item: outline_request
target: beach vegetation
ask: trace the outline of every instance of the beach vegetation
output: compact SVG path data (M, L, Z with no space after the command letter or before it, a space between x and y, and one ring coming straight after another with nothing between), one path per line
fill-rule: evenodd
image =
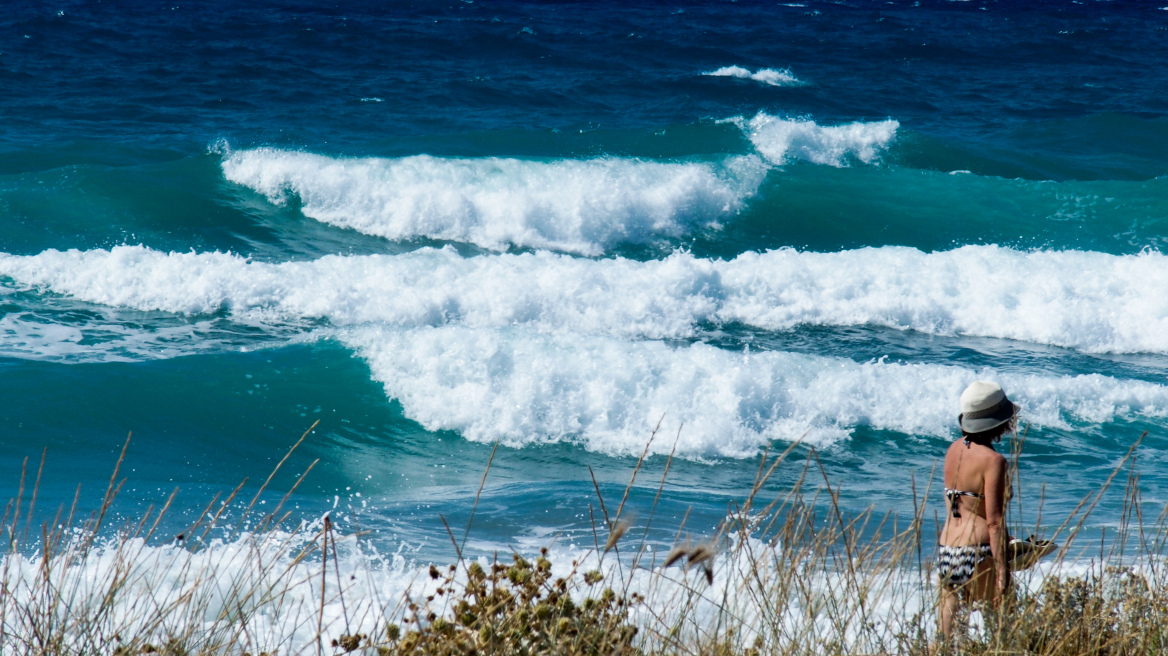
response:
M1168 650L1168 582L1163 562L1168 509L1146 522L1133 448L1101 487L1057 527L1046 527L1063 548L1033 569L1016 573L1013 590L1001 608L969 608L954 643L940 643L936 629L936 587L929 559L934 538L925 531L932 482L909 486L909 513L847 513L839 506L839 486L828 478L814 450L795 443L778 455L762 454L754 485L709 535L690 535L677 525L675 544L661 546L648 539L656 507L636 509L643 519L633 519L627 493L647 470L647 449L634 467L622 500L606 499L596 485L592 547L572 554L546 547L535 553L464 554L466 541L447 525L453 556L448 564L419 564L400 594L362 585L351 554L360 550L360 536L342 534L327 515L316 521L292 521L282 502L261 513L256 504L272 477L248 501L238 488L209 504L194 526L174 537L157 534L169 504L147 510L133 522L109 527L108 510L123 484L118 460L98 513L79 518L75 509L33 526L39 478L10 502L1 528L8 548L0 564L0 654L126 656L155 653L163 656L312 654L441 655L680 655L759 656L763 654L1032 654L1041 656L1162 654ZM1127 481L1120 527L1098 554L1072 550L1102 495L1125 472ZM781 467L799 468L798 481L775 492L769 478ZM228 515L244 530L215 528ZM671 460L666 460L656 492L666 485Z

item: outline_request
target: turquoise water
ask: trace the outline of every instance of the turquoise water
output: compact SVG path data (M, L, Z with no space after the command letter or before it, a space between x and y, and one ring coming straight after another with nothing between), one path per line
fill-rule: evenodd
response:
M1031 500L1044 489L1044 523L1056 523L1105 480L1139 434L1140 489L1154 518L1168 491L1163 472L1168 406L1168 258L1168 128L1163 40L1168 11L1103 3L805 3L782 5L444 4L346 7L198 2L172 7L15 3L0 12L0 298L1 488L14 497L23 463L47 455L38 504L48 514L80 493L83 510L97 507L127 433L132 433L118 515L132 518L179 488L167 530L192 524L212 497L241 483L252 493L306 428L320 422L272 483L275 500L317 459L291 503L305 520L332 511L344 530L368 529L379 547L443 561L453 556L441 518L463 527L496 442L470 545L475 551L589 543L598 507L589 467L613 504L658 422L647 465L628 503L638 517L647 517L669 452L677 450L655 519L655 539L671 542L683 517L695 536L710 532L755 480L759 454L803 440L766 492L795 483L813 447L847 511L908 514L956 429L957 395L975 378L997 379L1023 407L1028 430L1018 487ZM1087 522L1091 540L1118 521L1119 490Z

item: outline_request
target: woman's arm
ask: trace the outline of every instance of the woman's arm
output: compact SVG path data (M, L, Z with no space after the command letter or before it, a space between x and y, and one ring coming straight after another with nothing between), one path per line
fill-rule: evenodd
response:
M999 599L1008 587L1010 580L1010 573L1006 555L1006 546L1007 534L1004 517L1005 509L1005 493L1008 475L1007 460L999 454L987 470L985 476L986 520L997 579L995 584Z

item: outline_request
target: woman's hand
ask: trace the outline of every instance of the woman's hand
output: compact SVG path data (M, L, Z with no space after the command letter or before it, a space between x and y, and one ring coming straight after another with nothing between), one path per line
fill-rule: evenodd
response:
M1009 609L1011 603L1016 598L1011 594L1012 578L1008 565L1006 568L1000 568L996 569L995 593L990 600L990 608L998 612Z
M997 576L996 587L998 597L1002 598L1008 591L1012 583L1012 579L1009 565L1008 564L1004 567L995 567Z

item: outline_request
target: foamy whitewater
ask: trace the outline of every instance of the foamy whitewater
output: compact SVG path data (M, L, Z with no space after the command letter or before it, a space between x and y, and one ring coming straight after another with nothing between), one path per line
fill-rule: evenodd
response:
M1033 425L1069 428L1071 423L1101 423L1138 416L1154 418L1168 417L1168 387L1095 375L1059 376L1021 375L940 365L891 364L773 352L732 353L700 343L676 349L657 342L629 342L575 335L537 336L521 332L444 328L400 332L377 329L345 331L340 337L367 360L375 378L383 382L388 396L401 402L406 414L431 430L453 430L472 440L513 445L573 440L591 450L614 455L637 455L662 416L686 427L675 442L681 456L748 458L774 440L800 440L822 447L848 436L856 425L911 434L946 436L953 421L952 400L971 380L990 378L1009 388ZM650 447L654 453L669 454L674 444L663 440Z
M50 585L63 592L75 607L95 607L108 602L108 590L120 580L107 620L95 636L93 627L69 626L70 616L61 617L71 647L86 648L93 639L113 641L116 634L148 639L154 632L223 631L222 641L238 628L223 619L230 614L247 615L246 629L239 638L243 648L299 654L316 649L319 626L325 646L342 636L360 634L379 636L387 623L402 623L407 614L406 595L420 601L439 587L426 570L400 553L383 555L370 545L345 536L339 542L336 578L326 577L321 588L319 568L294 558L294 551L307 545L311 527L302 527L298 532L261 537L248 534L231 541L217 540L195 554L179 546L150 547L137 540L98 547L81 558L74 554L52 561ZM566 577L593 569L605 575L605 586L646 596L646 604L631 612L632 623L651 636L680 619L678 609L694 605L684 619L683 631L700 631L701 623L715 619L720 608L740 618L758 617L760 610L747 594L738 598L730 591L752 585L749 555L741 552L716 559L713 584L706 584L699 572L676 567L624 571L614 557L598 558L594 551L571 545L551 552L553 576ZM4 579L20 604L39 610L43 571L41 560L14 556L5 558ZM910 603L910 609L896 607L901 600L874 599L888 639L931 592L907 576L898 578L889 590ZM808 598L793 593L784 620L794 631L803 626L816 631L816 603L852 603L844 595L832 593L833 577L827 574L816 587L820 592ZM7 626L21 626L28 620L13 606L8 606ZM577 584L571 594L578 602L601 591ZM162 611L164 618L143 615L138 607L148 602ZM216 586L213 581L232 581L229 590ZM459 570L456 585L465 585L465 573ZM751 548L761 552L769 547L755 541ZM475 560L488 569L492 561L481 557ZM436 604L448 618L453 611ZM747 620L750 631L762 628ZM673 609L662 615L654 608ZM157 631L160 619L166 628ZM828 636L830 628L818 627Z
M77 500L77 518L100 512L115 463L126 481L99 536L104 549L60 570L82 582L117 569L114 532L169 502L169 517L125 559L159 597L182 593L181 573L221 562L223 570L204 577L206 618L227 607L224 583L257 568L254 558L297 573L282 605L262 610L252 631L286 654L313 653L319 565L227 533L202 550L173 543L236 490L249 499L282 461L260 499L270 509L287 493L288 529L332 517L345 533L340 574L356 575L348 609L384 619L419 573L455 559L444 520L474 558L552 548L559 567L593 546L592 522L618 502L655 550L707 540L754 486L761 454L792 450L759 494L774 499L804 477L806 504L850 521L868 510L903 528L918 508L925 565L944 512L935 471L957 428L959 392L977 378L999 382L1022 409L1013 530L1049 535L1133 453L1143 522L1160 515L1168 490L1168 117L1160 91L1168 82L1168 14L1133 3L1069 4L1056 14L1007 4L696 3L568 5L464 2L376 9L194 0L159 10L80 2L57 8L16 0L0 16L8 40L0 51L0 360L0 484L14 498L41 480L25 548L0 556L24 578L38 576L37 527ZM1091 553L1108 553L1127 509L1118 477L1075 538ZM928 584L880 608L880 617L929 608ZM838 587L826 570L797 614L808 618ZM338 637L346 609L325 599L326 636ZM722 587L708 596L753 615L746 596ZM17 631L0 603L0 655ZM720 553L715 582L726 585L730 564ZM625 548L603 567L629 566ZM808 630L832 631L820 614ZM677 600L655 596L658 614Z
M643 243L686 234L698 227L714 228L742 208L744 200L755 192L766 171L755 157L734 157L720 164L649 162L614 158L580 161L528 161L513 159L441 159L422 155L396 159L339 160L310 154L261 149L230 154L222 162L226 179L265 194L270 201L283 204L288 192L298 195L305 215L327 223L394 240L425 238L467 242L497 251L519 246L597 255L618 243Z
M437 600L430 607L449 620L455 611L435 593L441 582L431 579L430 568L411 560L407 549L383 555L371 542L340 534L334 576L321 577L319 567L295 557L321 529L318 521L293 531L215 540L195 553L179 545L149 546L139 539L103 544L85 552L69 551L51 560L47 569L40 557L8 556L3 559L3 579L16 604L4 606L4 625L32 629L31 620L44 612L43 592L46 584L63 594L73 608L110 608L101 627L78 625L69 613L56 618L66 645L78 650L126 636L146 642L190 631L199 638L278 653L307 653L346 636L363 634L380 643L386 624L408 624L408 601ZM627 571L613 554L598 555L595 550L569 544L550 549L551 575L573 580L569 594L578 604L607 587L645 598L630 610L629 619L651 643L668 629L696 641L708 626L732 620L750 644L756 634L775 638L766 622L780 622L785 635L804 635L823 642L841 641L854 647L894 649L901 634L924 624L929 637L934 631L917 614L928 616L936 591L930 571L878 567L862 575L867 590L862 601L844 573L819 565L804 574L804 585L782 585L784 572L762 563L780 564L783 544L731 538L726 551L713 559L708 583L699 568L661 567L651 546L641 567ZM1036 594L1047 577L1093 577L1098 567L1088 562L1068 562L1017 573L1014 584ZM867 621L837 634L839 619L861 612ZM590 587L579 579L586 570L603 575L603 586ZM449 591L466 585L465 569L459 567ZM1154 572L1154 565L1139 562L1132 571L1146 577ZM488 570L494 561L481 556L471 561ZM970 620L975 631L983 623L979 609ZM141 606L149 603L160 615L142 614ZM244 631L236 624L245 616Z
M1021 253L989 245L931 254L895 247L825 254L785 250L743 254L729 262L676 253L665 260L581 259L548 253L463 257L450 249L425 249L398 256L330 256L310 262L262 263L226 253L165 253L129 246L108 250L47 252L33 256L0 256L0 272L17 282L104 305L206 316L226 309L237 322L317 329L304 321L322 319L340 329L339 339L368 361L374 378L428 431L455 430L470 440L518 445L569 440L612 455L634 453L663 414L691 428L677 445L683 456L749 457L772 440L806 439L822 446L848 435L856 424L911 434L947 435L952 423L952 400L970 379L989 377L1008 385L1036 426L1070 427L1072 421L1100 423L1134 415L1160 417L1168 408L1164 386L1092 375L1050 377L942 365L859 363L840 358L751 350L735 352L703 344L669 345L657 340L700 338L721 325L744 324L772 332L805 325L834 326L872 324L936 335L971 335L1017 339L1105 353L1168 350L1168 305L1158 290L1168 283L1168 263L1159 253L1128 256L1058 252ZM56 337L71 356L80 340L76 328ZM3 349L17 353L28 339L12 330Z
M545 161L497 158L459 159L420 155L394 159L339 159L304 153L264 148L226 153L222 166L225 178L264 195L271 202L283 205L290 193L298 197L303 215L334 225L393 240L424 238L466 242L497 251L515 246L555 250L597 256L622 243L652 243L668 237L681 237L701 228L717 228L734 217L763 182L769 166L754 155L733 156L716 162L656 162L622 158ZM751 120L729 119L744 130L757 150L771 166L797 160L837 167L847 166L851 160L872 164L895 137L897 121L819 127L814 121L777 118L761 112Z
M545 333L561 331L655 339L695 337L711 326L741 323L769 331L788 330L802 325L843 326L871 324L941 336L972 335L1048 344L1094 353L1168 353L1168 298L1159 292L1168 284L1168 258L1156 252L1122 256L1069 251L1020 252L995 246L968 246L935 254L904 247L869 248L835 253L802 252L791 249L742 254L730 261L697 258L683 252L645 263L621 258L590 260L546 253L464 257L449 249L423 249L397 256L328 256L310 262L263 263L228 253L164 253L138 246L121 246L109 250L46 252L31 256L0 255L0 272L17 283L104 305L196 315L228 310L241 321L290 321L325 318L335 326L374 322L404 327L454 325L488 328L527 325Z
M821 126L811 120L784 119L760 113L748 121L734 119L746 132L759 153L772 163L780 165L796 159L818 164L838 167L847 166L851 158L870 165L877 160L881 151L895 138L899 123L894 120L875 122L859 122L835 126Z

